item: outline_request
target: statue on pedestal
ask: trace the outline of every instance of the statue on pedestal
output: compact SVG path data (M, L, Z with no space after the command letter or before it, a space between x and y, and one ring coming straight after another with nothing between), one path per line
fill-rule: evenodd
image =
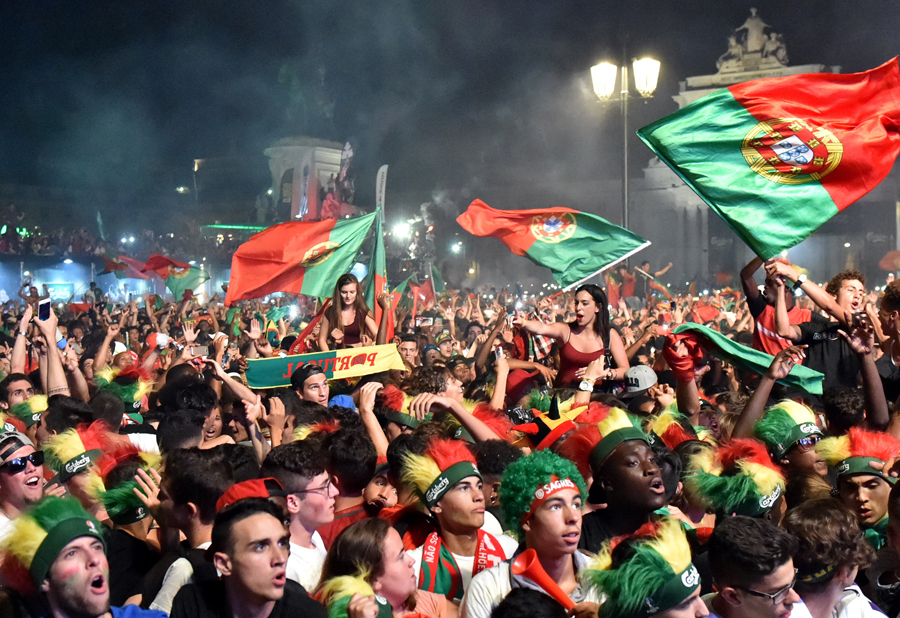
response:
M788 61L785 45L781 34L772 32L769 26L758 16L756 8L750 8L751 14L741 27L736 29L728 39L728 50L720 56L716 63L717 68L720 73L729 73L770 69L786 66Z
M769 27L757 14L757 8L750 8L751 16L749 16L743 25L735 30L735 37L742 45L746 52L761 52L763 48L766 38L765 32Z

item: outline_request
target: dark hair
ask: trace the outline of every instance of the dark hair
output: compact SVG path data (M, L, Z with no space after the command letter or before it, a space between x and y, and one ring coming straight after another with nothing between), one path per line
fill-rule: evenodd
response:
M332 329L336 328L344 333L344 327L340 312L343 308L343 303L340 293L342 287L351 284L355 284L357 289L357 294L353 306L357 318L372 315L365 301L364 295L364 291L361 287L359 281L355 275L349 273L345 273L338 278L333 293L331 305L326 309L325 316L328 320L329 324Z
M825 390L822 397L822 406L828 425L830 435L843 435L852 427L861 425L865 419L865 401L860 389L847 386L832 386Z
M303 440L281 445L272 449L265 459L260 470L260 478L272 477L279 481L288 493L303 491L313 478L323 473L326 469L320 446L307 440Z
M411 396L416 396L423 393L432 393L434 394L442 392L446 389L447 381L449 374L445 366L422 366L415 368L406 382L404 391Z
M771 574L791 559L796 550L797 542L793 537L766 520L742 516L735 516L719 520L708 542L709 562L714 581L719 590L728 587L753 588L763 578Z
M896 518L900 519L900 490L896 489L900 487L900 483L898 483L893 486L889 495L888 506L888 513L889 519L892 514Z
M865 287L866 281L865 276L859 271L853 269L849 269L841 272L836 275L829 280L825 287L825 291L836 298L844 281L851 281L855 280L860 282Z
M329 473L337 479L339 489L342 495L353 496L361 494L373 477L375 473L377 458L376 448L369 436L363 430L354 428L343 428L328 435L323 441L323 449L327 456Z
M495 477L499 480L508 465L517 460L525 454L521 450L504 440L496 439L478 443L470 447L476 458L477 466L482 475Z
M832 488L826 479L816 473L803 470L795 470L787 477L784 498L788 509L792 509L808 501L817 499L830 497Z
M565 618L567 613L565 608L547 594L530 588L513 588L506 596L491 612L490 618L531 618L536 615L545 618Z
M427 448L427 441L421 434L415 433L409 434L405 433L399 435L389 444L386 455L387 459L389 474L388 478L393 486L399 488L401 485L402 471L405 454L410 453L419 455L424 454Z
M47 431L51 433L60 433L86 423L91 423L93 419L93 412L88 404L65 395L56 395L48 398L48 409L41 415Z
M328 415L328 408L317 402L301 399L293 389L289 389L277 397L285 404L285 416L294 418L294 426L296 427L301 425L318 423L326 419Z
M90 400L89 405L93 412L93 420L103 420L113 431L117 431L121 424L124 413L125 407L123 400L115 393L105 390L98 390Z
M332 578L343 576L356 576L361 570L366 572L366 581L371 583L385 573L384 550L384 543L391 526L386 520L379 518L367 518L348 526L337 536L328 552L323 565L319 587ZM406 601L405 609L412 611L415 607L415 592Z
M797 539L797 548L793 555L794 565L798 570L796 588L798 592L819 592L826 587L841 568L866 567L873 561L875 553L859 526L855 515L847 506L833 498L827 497L808 501L788 511L782 524L785 530ZM824 571L829 571L820 581L806 583L803 579Z
M595 284L584 284L575 289L575 296L581 292L585 292L589 294L597 305L599 310L593 323L593 329L595 333L600 336L606 348L608 348L609 344L610 320L608 306L608 299L606 294L601 287ZM573 322L568 325L574 328L575 323Z
M180 407L176 401L176 396L181 389L191 384L196 384L203 381L196 369L191 365L187 363L183 363L173 367L166 372L165 377L166 381L158 393L157 400L159 404L165 407L174 409Z
M219 401L216 393L209 384L202 383L197 383L186 386L178 391L175 397L177 407L202 411L206 416L218 405Z
M165 454L181 448L185 448L193 443L199 444L202 438L205 416L201 411L185 409L172 412L165 414L160 421L156 431L156 439L161 453Z
M311 362L297 367L291 376L290 383L292 388L302 391L305 381L312 376L325 373L320 366Z
M9 394L9 385L13 382L23 380L28 381L32 388L34 385L29 376L23 373L9 373L0 383L0 401L7 401Z
M285 520L282 512L278 506L264 498L246 498L230 504L221 510L215 517L211 537L210 551L228 553L232 552L234 548L234 540L232 536L232 531L235 524L257 514L269 514L285 525Z
M677 493L683 467L682 462L679 456L659 441L657 444L651 447L657 459L658 465L666 494L667 502L671 500Z
M221 450L225 458L230 464L232 468L235 483L258 478L259 474L260 466L253 448L244 444L221 444L211 450Z
M216 503L222 495L234 482L232 467L225 457L223 451L216 449L208 450L192 449L177 449L168 454L166 458L163 481L175 505L195 504L198 509L201 522L205 524L212 523L216 515Z
M410 342L414 343L418 346L418 340L417 336L413 334L406 333L399 336L399 340L400 338L400 343L405 343Z
M106 475L103 482L106 490L110 490L133 480L139 468L144 467L144 463L140 456L136 455L132 455L116 464Z
M887 285L881 297L881 305L887 312L896 311L900 311L900 281L893 281Z

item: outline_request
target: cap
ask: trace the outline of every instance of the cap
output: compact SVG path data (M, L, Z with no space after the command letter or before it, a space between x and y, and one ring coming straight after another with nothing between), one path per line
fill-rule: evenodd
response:
M332 407L336 406L345 407L356 411L356 406L351 395L341 394L333 397L328 404L328 407Z
M648 390L657 383L657 376L653 369L645 365L638 365L628 369L625 375L626 388L625 392L620 395L621 398L629 398L644 394Z
M267 499L271 497L283 497L287 495L282 486L275 478L265 478L263 479L253 479L241 482L231 486L219 499L216 504L216 512L222 511L226 507L240 500L251 498L260 498Z
M5 462L14 453L25 446L34 446L33 442L24 434L16 431L3 431L0 435L0 462Z
M451 340L451 335L445 332L441 332L435 339L435 343L438 347L443 343Z

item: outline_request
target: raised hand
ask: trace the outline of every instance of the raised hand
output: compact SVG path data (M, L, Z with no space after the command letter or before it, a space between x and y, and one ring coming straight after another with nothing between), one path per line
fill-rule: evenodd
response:
M192 327L187 325L189 324L186 322L183 329L185 342L188 346L196 341L198 333L197 329Z
M790 373L794 365L801 364L806 355L805 353L806 345L801 345L797 346L791 346L782 350L775 356L766 373L767 377L777 380L785 379Z
M242 400L244 405L246 422L249 425L256 423L262 416L263 407L261 403L261 399L260 395L256 395L255 401Z
M243 331L250 339L255 341L260 338L261 334L261 328L259 320L253 318L250 322L250 328L249 332L246 330Z
M849 334L842 330L838 331L855 353L862 355L870 354L874 351L875 333L875 329L868 317L863 314L852 315L848 312L845 312L845 318L852 327Z
M134 493L146 507L153 518L159 520L160 502L159 496L161 481L161 476L156 470L151 468L148 472L142 469L138 469L134 479L138 487L133 489Z

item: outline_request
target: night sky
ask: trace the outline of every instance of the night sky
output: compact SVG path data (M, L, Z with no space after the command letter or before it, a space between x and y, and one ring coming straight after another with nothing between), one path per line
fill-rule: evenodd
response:
M791 64L840 65L845 73L872 68L898 53L900 5L889 1L759 3L734 1L690 2L449 1L445 2L395 1L252 0L157 2L10 1L0 3L0 105L0 181L48 186L140 190L146 199L189 180L193 158L223 156L262 157L261 151L279 137L301 134L352 143L356 149L357 204L371 207L377 166L390 163L389 194L444 189L459 209L485 187L565 176L576 181L619 176L621 152L621 124L616 106L599 106L590 89L589 66L604 58L621 59L623 36L628 35L629 56L653 55L663 63L657 96L645 105L633 106L633 129L673 111L679 81L690 75L715 73L715 59L725 51L728 35L745 20L752 5L775 31L783 33ZM648 161L650 153L635 139L631 145L635 170Z

